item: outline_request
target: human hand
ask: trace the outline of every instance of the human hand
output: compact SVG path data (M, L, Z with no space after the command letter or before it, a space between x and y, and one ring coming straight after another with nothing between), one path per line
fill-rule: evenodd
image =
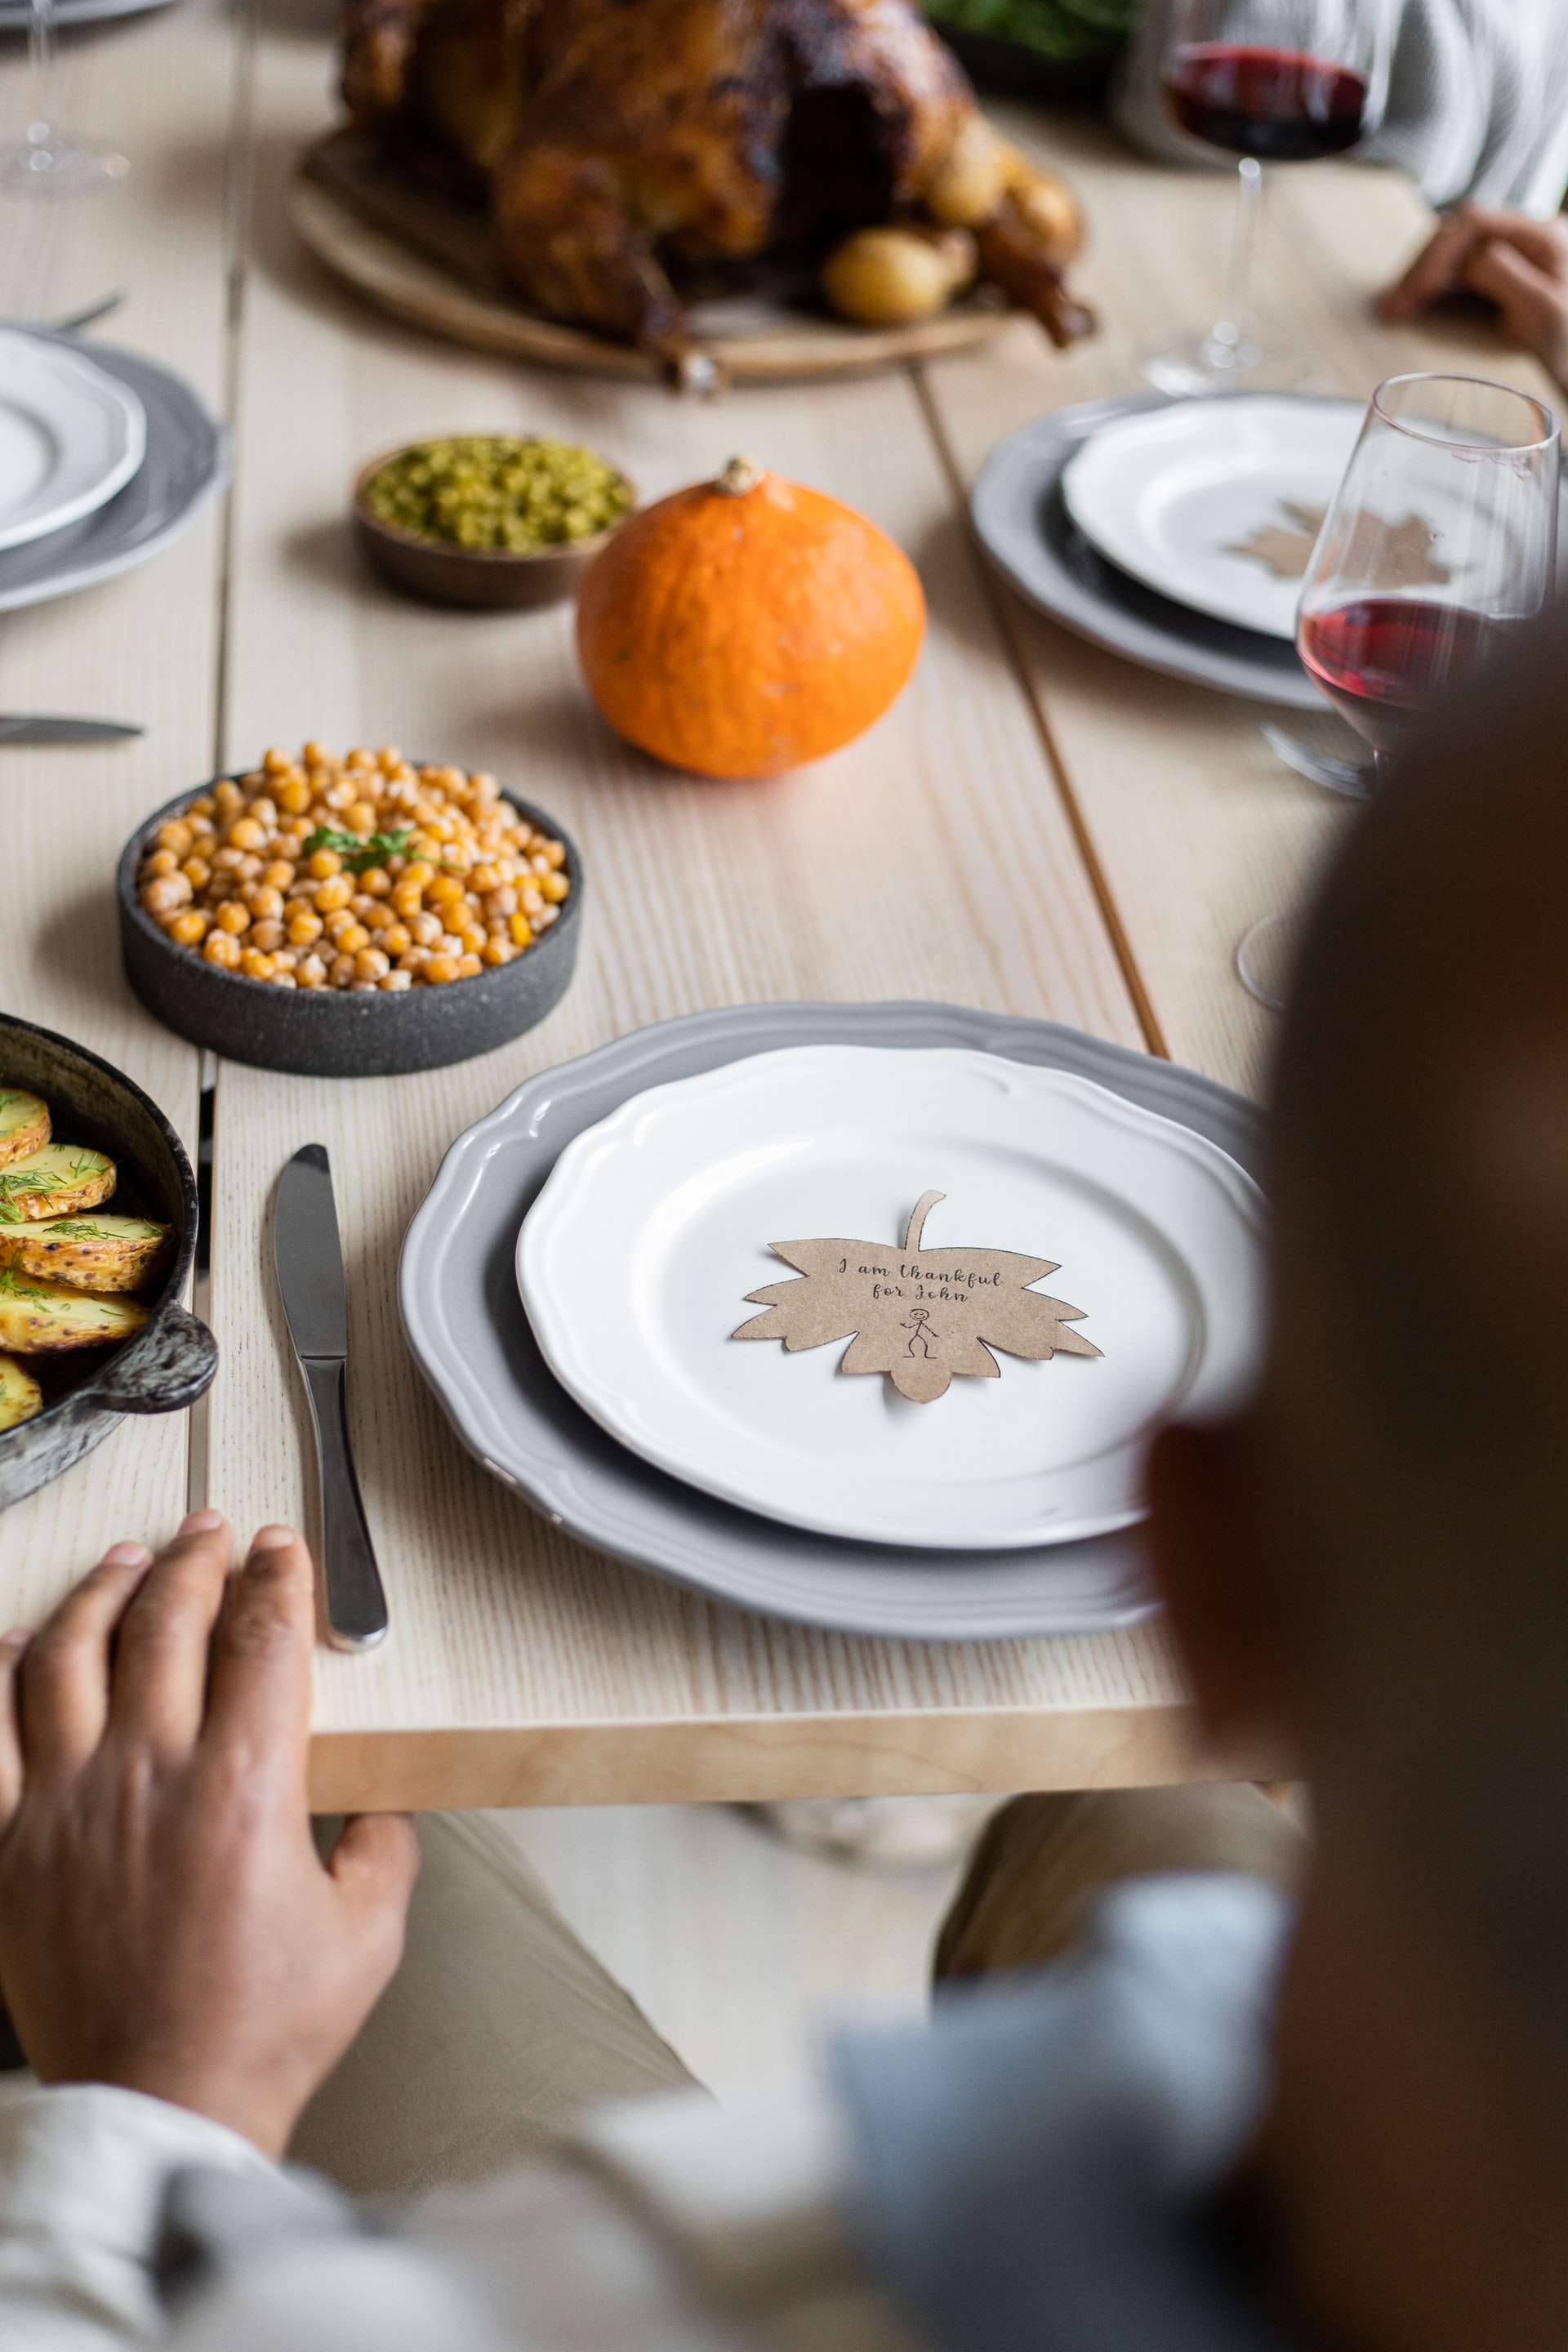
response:
M215 2118L279 2157L305 2103L350 2044L397 1965L419 1851L410 1821L392 1815L352 1819L324 1866L310 1840L306 1777L314 1603L312 1566L305 1545L287 1528L264 1528L234 1575L230 1528L216 1513L197 1513L155 1561L142 1545L116 1544L36 1636L0 1639L0 1988L29 2063L43 2083L99 2082L142 2091Z
M1464 289L1495 301L1505 331L1542 362L1557 383L1568 391L1568 225L1560 215L1545 221L1515 212L1490 209L1466 203L1448 215L1399 282L1384 293L1379 305L1383 317L1395 323L1416 318L1445 295Z

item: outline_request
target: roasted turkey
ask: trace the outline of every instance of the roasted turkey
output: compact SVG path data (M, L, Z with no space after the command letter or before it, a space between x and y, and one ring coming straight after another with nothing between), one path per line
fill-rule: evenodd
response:
M937 286L981 274L1034 310L1061 344L1089 330L1093 320L1067 295L1060 275L1082 232L1077 205L1062 184L1034 169L987 128L962 70L910 0L351 0L344 21L342 91L353 121L414 169L486 192L508 278L540 310L677 360L690 346L677 286L695 269L747 261L778 249L826 249L848 233L890 223L942 247ZM879 259L868 250L865 268L839 270L840 305L854 315L855 292Z

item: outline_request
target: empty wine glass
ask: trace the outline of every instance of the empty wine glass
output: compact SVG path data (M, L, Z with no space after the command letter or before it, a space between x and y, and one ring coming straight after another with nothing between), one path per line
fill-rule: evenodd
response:
M1560 425L1554 412L1531 395L1480 379L1413 373L1379 385L1309 564L1299 610L1297 646L1302 663L1326 697L1371 746L1378 776L1436 693L1490 656L1544 605L1555 584L1560 466ZM1275 915L1252 927L1238 949L1237 971L1253 994L1279 1010L1284 1004L1299 917Z
M56 46L55 0L30 0L28 28L31 115L23 138L0 146L0 190L9 193L52 195L80 193L111 184L130 172L129 159L110 146L68 139L47 119Z
M1267 163L1306 162L1345 152L1379 126L1386 85L1386 8L1383 0L1175 0L1161 76L1165 98L1174 121L1186 134L1238 159L1237 204L1222 317L1143 355L1143 373L1158 388L1181 396L1238 390L1281 389L1300 381L1310 363L1299 350L1277 339L1270 350L1252 324L1252 284Z

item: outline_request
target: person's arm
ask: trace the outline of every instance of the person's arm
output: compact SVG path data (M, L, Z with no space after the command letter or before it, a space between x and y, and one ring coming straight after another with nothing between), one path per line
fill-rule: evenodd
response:
M1547 220L1466 204L1447 216L1400 280L1384 295L1380 306L1385 319L1403 323L1420 316L1440 299L1462 290L1482 296L1496 303L1504 334L1538 358L1559 386L1568 393L1568 224L1561 215Z
M418 1852L410 1823L392 1816L352 1821L325 1866L310 1834L306 1770L314 1601L310 1555L289 1529L264 1529L234 1575L228 1527L211 1513L197 1515L155 1562L141 1545L116 1545L37 1635L0 1638L0 1990L32 2072L0 2090L0 2339L10 2352L70 2352L143 2338L162 2325L151 2268L168 2180L187 2166L268 2176L306 2101L348 2045L395 1967Z

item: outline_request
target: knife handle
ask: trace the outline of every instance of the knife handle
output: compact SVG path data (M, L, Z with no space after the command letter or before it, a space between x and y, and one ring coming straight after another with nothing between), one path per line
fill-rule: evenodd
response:
M363 1506L349 1439L346 1391L346 1364L340 1359L300 1359L317 1440L321 1498L321 1547L328 1637L331 1646L353 1652L379 1643L388 1628L388 1611Z

